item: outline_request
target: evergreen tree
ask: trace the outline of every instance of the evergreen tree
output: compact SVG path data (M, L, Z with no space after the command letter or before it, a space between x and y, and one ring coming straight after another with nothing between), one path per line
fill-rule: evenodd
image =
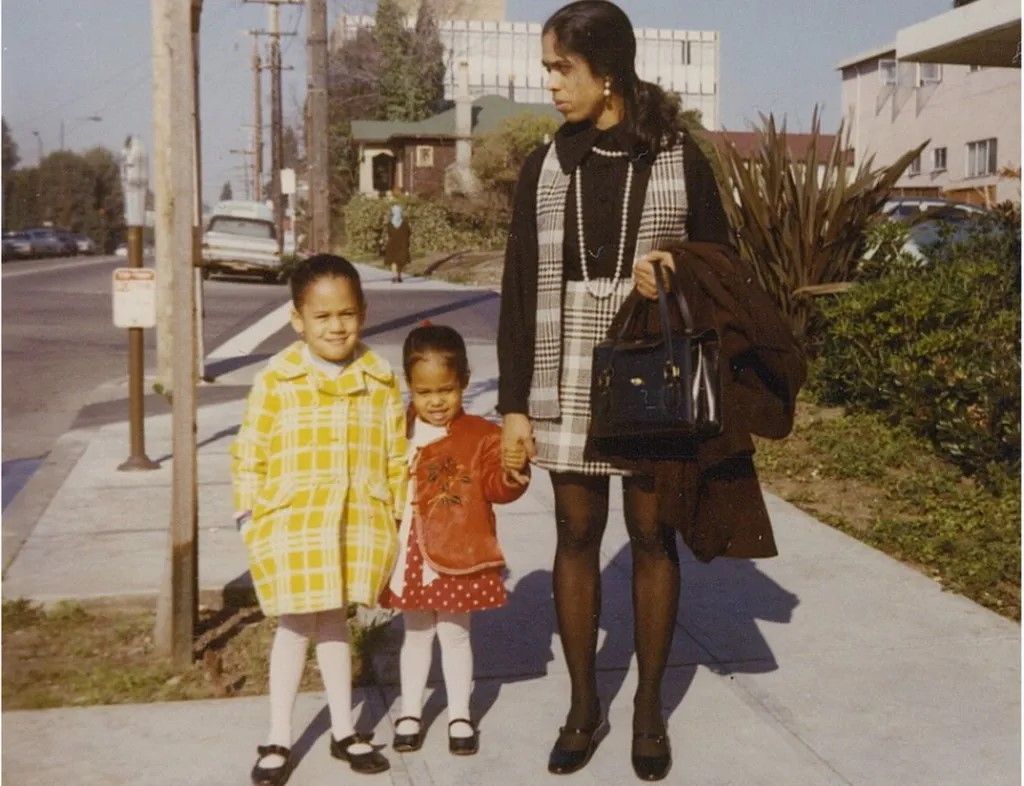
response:
M9 127L5 119L2 119L2 155L2 171L4 178L17 167L20 160L17 145L14 140Z
M416 120L420 118L417 103L419 88L418 82L419 74L418 66L412 58L413 46L412 36L406 28L404 15L395 0L379 0L375 21L374 34L381 56L381 70L379 82L380 101L380 120Z
M444 80L445 72L444 51L432 5L424 0L419 7L415 25L413 41L413 52L414 60L419 69L418 91L417 102L424 117L437 113L443 108L444 96Z
M225 182L222 188L220 195L220 200L224 201L233 200L233 194L232 187L230 182Z

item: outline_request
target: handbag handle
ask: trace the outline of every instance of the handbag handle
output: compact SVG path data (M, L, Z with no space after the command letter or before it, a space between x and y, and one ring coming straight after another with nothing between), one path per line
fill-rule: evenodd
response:
M658 296L659 312L663 336L669 349L668 357L672 358L671 347L671 333L668 310L667 294L662 281L661 270L661 263L654 259L653 265ZM694 323L691 310L685 297L677 286L673 291L683 324L684 332L691 335L694 331ZM622 342L628 330L635 320L642 301L637 300L628 316L623 322L616 339L617 343Z

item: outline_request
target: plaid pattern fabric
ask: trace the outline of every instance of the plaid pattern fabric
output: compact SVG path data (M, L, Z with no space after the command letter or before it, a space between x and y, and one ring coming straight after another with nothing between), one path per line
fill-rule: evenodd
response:
M590 420L590 394L594 345L605 338L609 326L619 308L634 286L630 278L619 281L612 295L601 300L592 296L583 281L567 281L565 287L565 299L561 322L564 337L558 401L561 415L556 419L537 419L533 424L537 465L550 471L575 472L592 475L628 474L606 462L584 460L584 454Z
M534 362L529 401L529 415L534 421L555 420L561 417L559 383L564 377L559 371L564 352L562 285L564 226L564 214L570 176L562 172L553 143L547 151L539 177L537 199L538 261L538 288ZM687 202L683 169L683 140L681 135L672 149L663 149L655 159L645 195L637 238L635 254L638 258L652 250L664 248L667 244L686 239ZM631 265L625 280L631 275Z
M562 261L564 234L564 214L570 176L562 171L553 142L543 161L538 183L536 205L537 219L538 253L537 313L536 322L534 368L528 405L531 418L553 419L559 417L558 386L558 364L562 341L561 331L562 301Z
M349 602L374 604L390 572L397 550L396 520L404 508L408 475L404 409L397 380L386 361L365 348L338 378L331 379L305 362L299 341L272 358L253 384L240 430L231 448L235 510L252 510L252 520L242 530L257 596L264 614L304 613L340 607Z

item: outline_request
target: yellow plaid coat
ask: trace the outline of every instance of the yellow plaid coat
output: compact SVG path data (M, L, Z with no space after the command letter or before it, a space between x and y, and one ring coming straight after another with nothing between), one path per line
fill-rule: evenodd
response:
M331 379L304 360L301 341L276 354L255 380L237 438L232 445L232 473L235 510L252 512L251 520L242 530L256 593L264 614L305 613L337 608L349 602L373 605L389 576L397 551L396 519L402 516L407 488L407 446L404 411L397 379L387 362L364 346L339 378Z

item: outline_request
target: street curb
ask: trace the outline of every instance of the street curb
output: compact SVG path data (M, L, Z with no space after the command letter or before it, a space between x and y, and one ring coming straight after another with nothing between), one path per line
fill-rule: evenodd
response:
M42 464L32 475L3 512L2 549L2 574L6 573L49 505L88 446L92 429L72 429L59 437Z

